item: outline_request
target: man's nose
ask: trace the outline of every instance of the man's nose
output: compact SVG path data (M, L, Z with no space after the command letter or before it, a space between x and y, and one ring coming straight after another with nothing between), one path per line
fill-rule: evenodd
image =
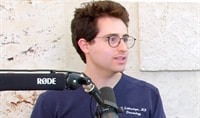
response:
M119 45L118 46L119 51L120 50L127 51L128 49L126 42L125 43L123 39L122 38Z

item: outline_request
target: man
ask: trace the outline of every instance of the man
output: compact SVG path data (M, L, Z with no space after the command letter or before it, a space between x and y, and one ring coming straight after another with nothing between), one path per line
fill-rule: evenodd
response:
M128 49L134 46L135 40L133 37L128 34L128 26L129 18L128 13L124 7L120 4L116 2L110 1L94 1L83 5L83 7L76 9L73 19L71 23L71 28L73 45L83 61L86 63L86 68L84 72L95 84L99 89L106 86L113 88L116 97L117 105L123 109L123 113L119 114L120 118L165 118L165 115L162 104L158 89L152 85L143 81L133 78L123 73L125 66L127 62L128 54ZM32 118L93 118L95 115L97 102L93 99L91 99L89 94L84 91L83 87L79 87L79 88L75 90L53 91L48 91L40 95L32 113Z

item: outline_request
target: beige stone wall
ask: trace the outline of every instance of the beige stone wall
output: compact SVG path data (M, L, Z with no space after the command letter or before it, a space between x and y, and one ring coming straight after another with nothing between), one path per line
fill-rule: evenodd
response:
M127 8L130 14L129 34L135 36L137 40L135 47L130 50L130 54L128 64L125 72L133 76L151 83L158 87L160 91L167 117L168 118L200 118L200 50L200 33L199 28L200 22L200 3L178 3L180 2L172 3L144 3L126 2L118 0ZM75 51L71 44L70 23L73 13L74 8L79 6L80 3L88 0L76 0L76 2L70 2L70 0L20 0L16 1L12 0L0 0L0 69L54 69L63 70L84 71L84 65ZM38 95L44 91L0 91L0 118L27 118L29 117Z

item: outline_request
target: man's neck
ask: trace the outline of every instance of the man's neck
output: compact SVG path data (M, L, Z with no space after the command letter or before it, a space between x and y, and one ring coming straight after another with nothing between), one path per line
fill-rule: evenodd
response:
M121 78L122 73L120 72L110 72L102 70L103 71L92 70L86 69L85 72L85 74L91 78L91 79L99 89L105 86L109 87L114 88L114 87L118 82Z

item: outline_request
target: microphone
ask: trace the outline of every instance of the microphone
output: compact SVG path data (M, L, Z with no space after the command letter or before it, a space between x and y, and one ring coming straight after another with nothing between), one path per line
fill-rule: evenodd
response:
M119 113L123 112L122 108L119 108L116 103L116 100L114 92L112 88L108 87L104 87L99 90L96 86L86 74L82 73L78 74L74 73L70 73L67 79L67 86L72 89L74 90L75 89L82 85L84 89L85 92L88 93L95 98L95 99L98 104L96 114L97 118L119 118L118 112Z
M99 90L91 80L88 76L83 73L80 76L80 77L86 79L84 80L89 80L91 81L86 84L83 84L84 91L88 93L93 96L98 104L97 108L96 113L97 118L119 118L119 117L118 113L122 113L123 112L122 108L119 108L116 103L116 100L114 92L112 88L108 87L103 87ZM76 74L75 76L77 76Z
M97 106L97 110L96 112L97 118L119 118L119 114L117 114L123 112L123 110L117 106L116 101L115 95L113 89L109 87L102 87L100 90L100 94L101 92L100 96L103 100L103 104L99 104L99 106Z

